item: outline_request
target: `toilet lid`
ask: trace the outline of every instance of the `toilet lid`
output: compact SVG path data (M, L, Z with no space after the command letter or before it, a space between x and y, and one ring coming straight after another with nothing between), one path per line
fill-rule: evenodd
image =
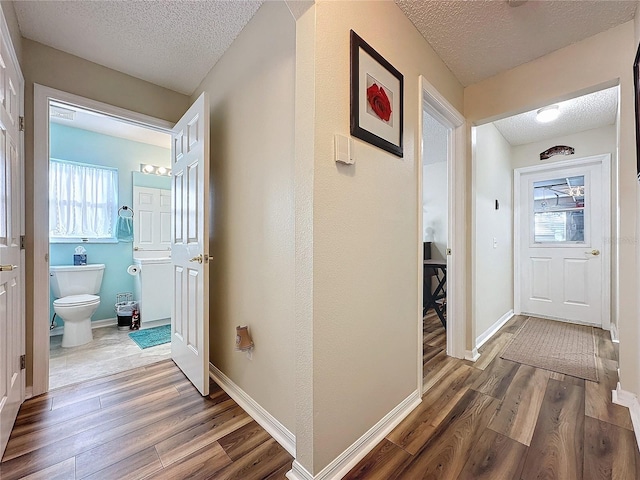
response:
M83 294L79 295L73 295L61 298L54 301L54 306L79 306L91 304L96 302L99 302L100 298L99 296L87 294Z

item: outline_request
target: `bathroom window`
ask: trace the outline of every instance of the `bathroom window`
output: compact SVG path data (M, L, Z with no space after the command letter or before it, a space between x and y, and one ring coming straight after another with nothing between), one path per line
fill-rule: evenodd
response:
M51 159L49 174L49 234L51 242L80 241L116 242L115 228L117 213L118 170L113 168L57 160Z

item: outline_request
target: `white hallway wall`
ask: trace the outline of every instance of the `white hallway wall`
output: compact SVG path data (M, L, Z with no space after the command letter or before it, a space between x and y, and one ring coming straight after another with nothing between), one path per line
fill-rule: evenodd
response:
M209 92L211 119L211 180L210 191L212 206L210 249L210 361L291 432L295 432L294 324L294 161L295 21L284 1L264 3L223 56L207 75L191 97L193 101L204 91ZM255 344L252 360L235 350L235 329L236 325L248 325Z
M475 228L476 234L474 284L474 319L476 326L476 337L482 336L502 317L513 309L513 220L512 197L513 172L511 163L512 147L491 122L476 128L475 161L474 165L475 183ZM495 200L499 201L499 210L495 209ZM494 238L497 245L494 249Z

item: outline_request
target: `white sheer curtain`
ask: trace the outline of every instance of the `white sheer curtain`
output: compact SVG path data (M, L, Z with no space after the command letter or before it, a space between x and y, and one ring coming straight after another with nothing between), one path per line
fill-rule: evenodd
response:
M114 238L117 212L117 169L61 161L51 160L49 175L49 225L51 238Z

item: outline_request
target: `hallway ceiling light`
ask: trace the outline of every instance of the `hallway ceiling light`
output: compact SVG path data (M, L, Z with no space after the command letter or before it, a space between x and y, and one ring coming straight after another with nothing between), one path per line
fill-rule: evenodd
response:
M558 104L542 108L537 111L536 120L541 123L546 123L554 121L558 118L560 113Z

